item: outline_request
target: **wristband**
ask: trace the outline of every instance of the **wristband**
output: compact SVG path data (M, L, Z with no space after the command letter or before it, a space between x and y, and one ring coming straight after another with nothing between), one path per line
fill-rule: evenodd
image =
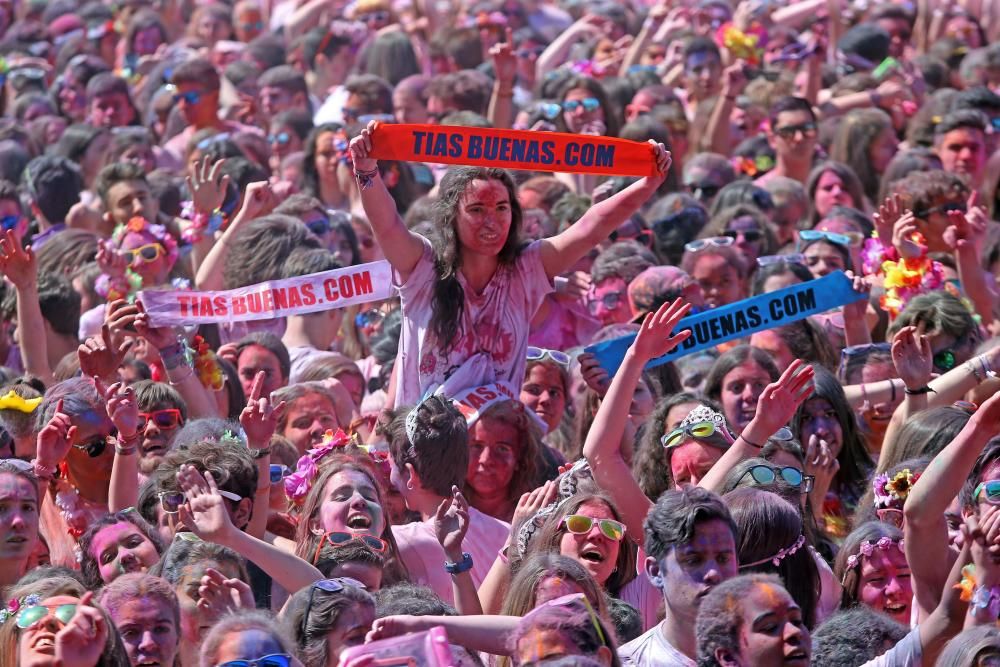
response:
M749 440L741 433L741 434L738 439L741 439L746 443L757 449L762 449L763 445L760 445L753 442Z
M265 448L257 449L250 449L251 456L255 460L259 460L264 458L270 455L271 451L270 446Z
M473 560L471 554L464 551L462 560L456 563L446 561L444 565L445 570L450 574L455 575L471 570L473 566Z
M354 174L360 189L363 191L368 189L373 185L375 177L379 174L378 169L376 168L369 171L360 171L356 169L354 170Z
M1000 587L993 587L988 589L983 585L979 585L974 590L970 601L972 609L989 610L993 619L1000 615Z
M903 392L907 395L921 395L929 393L938 393L927 385L923 387L915 389L905 388Z
M49 481L53 479L55 475L55 467L50 467L43 464L37 458L30 461L35 475L40 480L45 481Z
M119 444L115 444L115 454L121 456L134 455L137 451L137 445L125 446L124 447Z

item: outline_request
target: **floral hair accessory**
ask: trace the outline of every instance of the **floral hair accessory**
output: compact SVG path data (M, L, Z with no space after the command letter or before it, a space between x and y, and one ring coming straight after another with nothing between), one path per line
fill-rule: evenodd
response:
M8 618L12 618L20 611L25 608L36 606L41 603L41 597L37 594L30 594L20 599L14 598L8 601L7 605L0 611L0 625L4 624Z
M286 477L284 481L286 493L296 504L301 504L312 487L319 470L321 460L332 452L345 449L349 447L354 447L367 454L376 465L383 468L388 464L388 458L385 452L377 451L372 447L360 444L357 434L347 434L341 428L335 432L331 430L326 431L320 444L308 450L306 455L302 456L297 463L295 472Z
M961 581L953 586L953 588L960 591L960 600L966 602L970 602L978 583L975 574L975 567L971 562L962 568L962 577Z
M745 32L739 29L730 21L720 26L715 34L715 41L718 46L727 49L735 58L745 60L749 66L756 66L761 62L761 58L768 40L766 30L759 24L754 24Z
M920 472L913 473L907 468L897 472L891 479L885 472L875 477L873 481L874 501L876 509L901 509L911 489L920 477Z
M117 226L112 235L112 242L119 249L128 233L146 233L162 244L165 251L168 265L172 268L178 257L178 250L176 241L165 226L151 223L140 216L134 216L126 224Z
M805 543L805 537L803 533L798 538L793 544L788 547L780 549L776 554L757 561L740 565L739 569L760 565L770 561L775 567L779 566L782 560L787 557L796 553Z
M900 539L896 540L887 536L883 536L877 540L869 540L859 544L859 553L850 555L847 560L844 576L846 578L847 573L860 565L862 556L869 557L874 553L875 547L883 550L887 550L894 546L898 548L901 553L904 553L904 540Z
M0 410L7 409L12 409L27 414L31 414L42 401L41 397L26 399L17 394L14 390L10 390L6 395L0 397Z

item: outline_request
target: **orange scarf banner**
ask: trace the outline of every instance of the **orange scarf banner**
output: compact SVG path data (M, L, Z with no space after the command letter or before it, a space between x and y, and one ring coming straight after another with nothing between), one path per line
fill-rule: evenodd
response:
M413 124L379 124L372 135L373 147L370 156L376 159L476 166L548 172L560 172L628 176L653 176L656 171L653 147L646 143L607 137L563 133Z

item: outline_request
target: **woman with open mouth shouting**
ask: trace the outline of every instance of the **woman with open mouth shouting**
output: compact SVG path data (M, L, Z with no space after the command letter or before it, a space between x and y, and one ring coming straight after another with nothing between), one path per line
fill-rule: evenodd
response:
M412 405L451 378L461 388L503 381L517 387L524 378L529 323L543 298L554 289L552 280L565 272L635 212L663 183L672 160L663 145L650 142L650 156L656 172L590 208L579 221L557 236L522 245L520 235L522 213L511 174L499 168L451 167L440 182L434 224L442 239L436 244L407 229L378 171L378 163L371 155L379 124L375 120L350 143L349 150L363 205L379 244L395 272L394 282L400 287L404 326L399 348L395 405Z

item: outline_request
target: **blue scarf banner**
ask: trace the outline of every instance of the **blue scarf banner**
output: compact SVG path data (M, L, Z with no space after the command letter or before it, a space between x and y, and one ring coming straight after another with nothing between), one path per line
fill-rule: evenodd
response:
M753 297L686 317L679 322L676 331L692 330L692 335L668 354L650 361L645 368L650 369L734 339L746 337L754 333L781 326L866 298L865 294L854 291L851 280L841 271L836 271L821 278ZM614 376L636 337L636 333L587 346L584 351L594 354L602 367Z

